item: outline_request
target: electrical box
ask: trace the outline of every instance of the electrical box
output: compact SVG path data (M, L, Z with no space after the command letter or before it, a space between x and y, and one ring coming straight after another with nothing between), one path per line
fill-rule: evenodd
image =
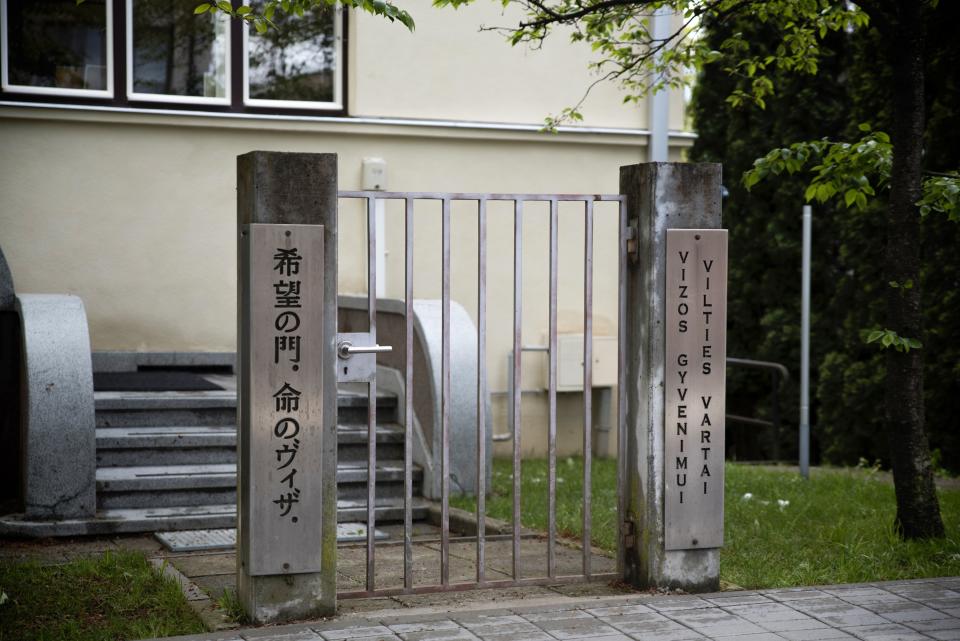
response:
M362 190L371 191L383 191L387 189L387 165L385 160L381 158L364 158L362 162Z
M557 336L557 392L583 391L584 334L562 334ZM617 338L609 336L593 336L593 359L592 382L593 387L612 387L617 385L618 373L618 361ZM548 368L543 380L550 380ZM549 368L549 359L544 358L545 367Z

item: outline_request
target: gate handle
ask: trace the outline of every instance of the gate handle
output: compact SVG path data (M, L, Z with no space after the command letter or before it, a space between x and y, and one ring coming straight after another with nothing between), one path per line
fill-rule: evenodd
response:
M352 341L341 341L338 345L337 349L339 358L346 359L355 354L366 354L387 353L392 352L392 346L384 345L362 346L353 346Z

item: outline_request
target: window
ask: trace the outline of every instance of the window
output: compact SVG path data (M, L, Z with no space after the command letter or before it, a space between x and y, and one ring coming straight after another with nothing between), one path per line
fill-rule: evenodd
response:
M275 15L276 28L261 34L244 24L245 47L244 102L249 105L266 106L295 106L307 108L320 104L339 105L339 35L335 26L337 20L336 10L327 7L301 15Z
M126 0L127 74L127 93L130 98L148 100L152 99L167 102L209 102L215 104L229 104L229 68L230 18L218 13L195 14L196 0L159 1L155 0Z
M343 47L344 15L340 7L323 7L300 16L274 15L275 27L262 34L220 13L194 14L198 0L86 0L78 5L75 0L0 0L2 23L0 30L0 74L2 81L0 99L41 101L218 111L323 113L342 112L344 103Z
M72 96L112 96L112 7L104 0L89 0L79 6L75 0L4 0L0 9L3 27L1 48L3 61L2 89L30 94Z

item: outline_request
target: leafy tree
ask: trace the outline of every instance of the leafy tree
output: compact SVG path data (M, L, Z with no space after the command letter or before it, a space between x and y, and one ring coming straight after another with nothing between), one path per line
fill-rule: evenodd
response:
M924 428L922 322L920 285L920 212L928 212L953 218L959 206L960 178L953 174L924 179L925 79L923 59L924 15L937 9L937 0L860 0L859 4L826 0L500 0L503 4L519 7L525 16L518 25L505 29L511 43L539 43L560 27L566 27L574 41L588 42L601 58L593 65L603 79L619 82L629 100L639 100L650 91L685 84L690 68L702 69L728 53L734 62L726 69L736 81L727 99L732 106L763 106L776 92L774 78L777 73L817 74L828 35L872 26L883 42L874 55L887 60L891 70L890 133L867 131L854 143L819 141L795 144L765 156L745 179L752 183L768 176L812 170L814 174L806 197L823 202L840 197L846 206L864 208L877 193L889 193L882 275L883 282L896 284L885 292L885 324L867 337L885 348L884 415L897 496L897 525L905 538L942 537L944 530L933 482L928 440ZM715 51L699 33L699 24L718 24L743 15L779 34L779 43L772 49L757 47L740 33L732 33ZM227 1L200 4L197 11L220 10L249 21L262 31L268 28L275 10L300 13L309 7L331 4L333 0L266 0L262 12L245 5L235 10ZM344 4L382 15L412 28L414 22L406 12L383 0L347 0ZM664 37L655 37L650 28L650 15L664 10L678 17L678 25ZM547 123L581 118L578 104ZM475 0L435 0L435 5L457 7Z

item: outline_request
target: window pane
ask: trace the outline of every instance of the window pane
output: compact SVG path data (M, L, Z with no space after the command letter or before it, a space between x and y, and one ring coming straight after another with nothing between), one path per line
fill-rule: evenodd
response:
M331 102L335 101L336 37L334 23L338 13L331 6L305 13L302 17L278 13L274 15L275 28L271 27L265 34L259 34L253 29L249 30L248 59L249 98L256 99L294 101Z
M229 18L217 13L194 15L197 0L133 0L132 5L132 55L133 93L139 93L197 97L226 97Z
M7 0L8 80L9 84L36 87L102 90L107 90L107 14L104 0L89 0L78 5L75 0Z

